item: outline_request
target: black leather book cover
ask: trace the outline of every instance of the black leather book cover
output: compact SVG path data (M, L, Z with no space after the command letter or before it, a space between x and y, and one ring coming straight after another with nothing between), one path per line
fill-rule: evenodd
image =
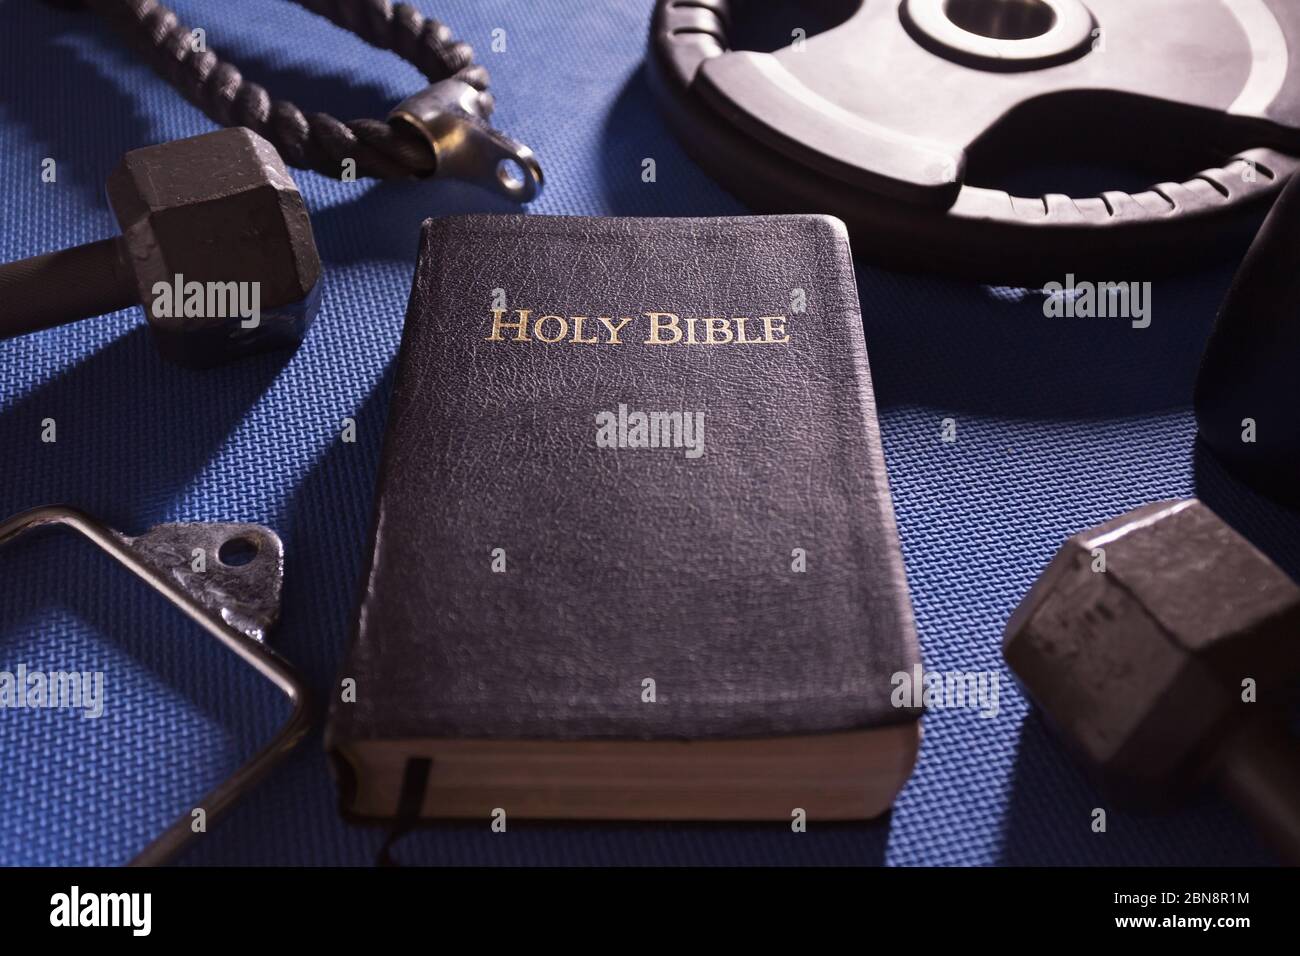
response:
M355 680L355 700L334 702L328 743L399 739L628 740L767 737L834 733L916 721L919 711L891 705L891 675L912 671L919 657L878 429L849 245L841 222L830 217L646 218L467 216L426 221L403 338L378 483L372 545L355 636L342 676Z

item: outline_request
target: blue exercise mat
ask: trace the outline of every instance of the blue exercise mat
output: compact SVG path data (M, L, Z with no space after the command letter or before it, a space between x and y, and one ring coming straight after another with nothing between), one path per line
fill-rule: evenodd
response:
M1111 807L1107 833L1092 833L1092 808L1107 806L1030 712L1000 660L1001 631L1011 611L1065 537L1153 499L1199 494L1295 575L1300 567L1300 520L1242 488L1195 447L1190 395L1201 348L1243 248L1226 245L1218 268L1154 285L1151 327L1135 330L1126 320L1045 318L1040 295L858 267L865 328L906 563L927 667L1000 674L999 714L938 710L926 715L920 763L888 820L791 832L788 825L511 824L505 835L475 823L439 826L410 835L395 850L403 862L451 864L1242 864L1272 862L1234 811L1211 796L1172 817L1137 817ZM125 312L0 344L0 515L49 502L74 503L129 534L172 520L246 520L275 527L287 545L283 618L271 640L322 696L331 693L351 628L391 376L423 218L511 207L475 188L444 182L343 183L295 172L313 216L327 281L320 315L299 351L197 374L161 362L138 313ZM124 862L274 733L285 707L272 692L128 574L74 536L44 534L0 550L0 669L104 671L104 716L91 720L72 710L0 710L0 864L115 864ZM658 115L642 69L651 3L420 1L474 47L492 75L498 126L538 151L548 184L533 213L601 215L727 215L745 210L686 157ZM36 0L0 2L0 259L13 259L113 234L103 183L125 150L214 128L90 14L61 11ZM422 84L413 67L283 0L180 1L179 15L273 94L343 118L378 117ZM195 864L370 864L385 835L341 822L319 732L183 860ZM356 420L357 442L340 441L344 418ZM657 160L657 182L641 181L645 157ZM56 182L41 182L44 159L55 159ZM957 441L941 441L942 420L955 421ZM505 30L505 51L491 52L495 29ZM46 419L54 419L57 441L41 441Z

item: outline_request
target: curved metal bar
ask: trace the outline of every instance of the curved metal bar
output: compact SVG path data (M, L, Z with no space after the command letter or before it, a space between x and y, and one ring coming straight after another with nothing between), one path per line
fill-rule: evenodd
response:
M209 609L143 553L133 548L134 540L110 528L78 509L59 504L30 509L0 522L0 547L29 531L45 526L60 525L76 531L131 571L280 690L291 703L292 712L271 741L198 802L210 825L266 776L304 738L311 724L309 691L290 665L259 641ZM130 861L134 867L166 864L201 835L193 830L190 814L183 814ZM272 531L261 529L277 541Z

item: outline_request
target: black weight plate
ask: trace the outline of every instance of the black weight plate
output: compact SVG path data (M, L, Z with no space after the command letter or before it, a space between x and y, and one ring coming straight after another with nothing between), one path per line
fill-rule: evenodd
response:
M1285 0L868 0L839 26L772 54L726 49L732 18L747 13L724 0L658 0L652 27L649 74L671 124L695 159L750 205L762 211L829 212L847 220L859 252L886 265L1029 285L1070 273L1118 276L1184 269L1221 249L1227 233L1245 232L1295 169L1300 148L1300 4ZM1116 189L1078 198L1058 193L1025 197L967 183L969 157L1028 161L1051 152L1050 134L1064 124L1078 128L1094 157L1128 161L1136 154L1168 180L1134 194ZM980 26L979 12L1033 9L1051 7L1048 31L1021 17L1022 39L1005 41L935 25L937 13L993 33L1007 24Z

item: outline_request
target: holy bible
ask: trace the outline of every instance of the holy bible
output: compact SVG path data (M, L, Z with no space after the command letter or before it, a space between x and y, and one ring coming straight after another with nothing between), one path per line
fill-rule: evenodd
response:
M327 739L347 816L356 819L466 817L697 819L866 819L887 810L915 764L921 710L891 693L920 663L879 433L849 246L842 222L825 216L639 219L480 215L426 221L397 366L378 479L372 536L353 642L332 704Z

